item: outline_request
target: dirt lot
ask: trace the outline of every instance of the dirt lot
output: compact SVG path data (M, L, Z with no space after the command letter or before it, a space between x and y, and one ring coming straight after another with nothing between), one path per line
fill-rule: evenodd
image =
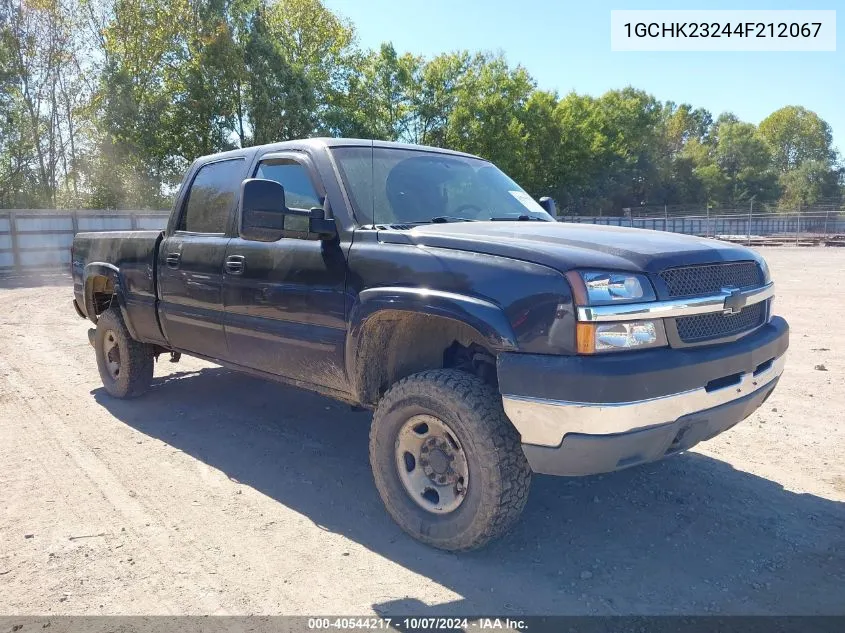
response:
M784 379L762 410L728 433L688 453L651 466L577 481L538 476L523 520L511 535L482 551L461 556L437 552L410 540L387 518L371 481L366 450L369 416L324 398L250 378L194 359L158 364L152 392L138 401L113 401L101 388L85 322L74 315L68 278L0 281L0 614L231 614L499 613L556 614L845 613L845 315L845 249L765 249L778 285L777 310L792 322L792 345Z

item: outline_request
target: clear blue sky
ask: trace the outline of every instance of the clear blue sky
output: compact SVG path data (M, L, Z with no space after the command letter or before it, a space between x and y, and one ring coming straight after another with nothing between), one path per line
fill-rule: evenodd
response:
M661 2L648 1L560 0L323 0L329 8L354 22L362 46L374 48L384 41L392 41L397 51L426 55L463 49L502 51L511 64L523 64L542 88L598 95L608 90L631 85L654 94L657 98L707 108L715 115L730 110L742 119L757 124L771 112L785 105L801 105L815 111L832 126L835 144L844 156L845 152L845 0L802 1L752 0L740 3L717 0ZM712 52L610 52L610 9L686 9L832 9L837 10L837 52Z

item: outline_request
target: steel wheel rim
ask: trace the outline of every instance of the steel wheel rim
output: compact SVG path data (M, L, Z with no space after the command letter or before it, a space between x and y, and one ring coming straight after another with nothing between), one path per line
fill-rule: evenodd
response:
M103 353L105 364L110 376L115 380L119 377L120 369L120 349L116 333L112 330L107 330L104 335Z
M416 415L407 420L400 429L395 444L396 467L405 491L414 502L425 510L437 514L447 514L456 510L464 501L469 484L469 470L465 452L455 433L445 422L431 415Z

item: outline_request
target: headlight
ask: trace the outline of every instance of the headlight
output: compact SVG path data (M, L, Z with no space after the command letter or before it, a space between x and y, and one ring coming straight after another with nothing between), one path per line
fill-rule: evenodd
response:
M603 322L577 322L576 327L576 349L579 354L590 354L661 347L668 345L663 319L642 320ZM566 275L573 292L573 298L576 306L595 306L656 301L656 293L648 278L642 274L607 271L570 271Z
M659 319L625 322L601 323L577 323L577 349L580 354L590 354L601 352L623 351L666 346L667 342L663 321Z
M595 271L581 271L580 275L586 290L588 305L599 305L629 301L652 301L656 299L654 291L649 281L645 276L629 273L622 273Z

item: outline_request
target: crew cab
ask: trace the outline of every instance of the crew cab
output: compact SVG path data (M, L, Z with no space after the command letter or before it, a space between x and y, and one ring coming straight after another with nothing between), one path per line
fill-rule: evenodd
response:
M188 354L261 377L296 385L373 411L369 453L375 483L389 513L406 532L427 544L452 551L476 548L509 530L526 504L532 473L577 476L614 471L683 451L732 427L756 410L772 393L784 368L788 323L772 313L773 283L763 257L751 250L717 240L646 230L555 222L553 200L532 198L492 163L471 155L435 148L356 139L308 139L242 149L200 158L187 170L165 231L79 233L73 242L74 309L97 326L89 331L105 391L117 398L140 396L150 387L156 358Z

